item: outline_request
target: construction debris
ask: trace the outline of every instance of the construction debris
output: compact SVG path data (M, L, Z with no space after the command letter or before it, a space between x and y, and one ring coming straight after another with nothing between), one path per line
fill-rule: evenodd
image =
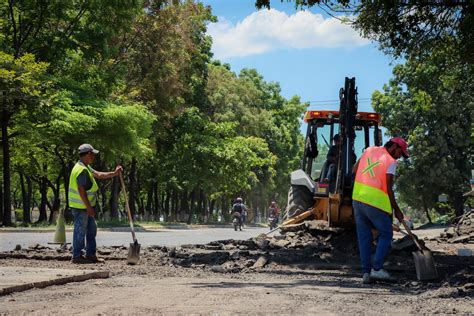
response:
M221 274L254 273L279 273L290 270L326 270L343 271L358 275L360 270L356 231L327 227L325 222L312 221L286 228L278 233L269 236L265 234L246 240L236 240L232 239L215 241L205 244L191 244L178 247L169 247L156 245L144 247L141 263L133 267L126 266L127 247L121 246L97 248L98 253L105 263L93 266L96 269L107 269L115 274L136 275L154 274L158 266L178 269L184 275L195 273L195 270ZM447 282L462 289L459 293L472 293L471 286L465 284L473 283L474 265L474 256L461 257L448 252L433 252L441 276L439 286ZM0 253L0 261L25 262L46 267L56 267L69 265L70 251L60 248L52 248L33 245L32 247ZM426 286L416 280L416 275L410 247L401 246L391 253L384 268L399 278L401 287L421 289ZM448 250L456 246L448 243L441 244L433 240L429 247L440 244ZM456 282L450 282L456 273ZM464 276L456 272L463 270Z
M442 241L446 241L452 243L474 243L474 211L469 211L459 218L456 224L452 225L446 229L442 234L441 232L440 238Z

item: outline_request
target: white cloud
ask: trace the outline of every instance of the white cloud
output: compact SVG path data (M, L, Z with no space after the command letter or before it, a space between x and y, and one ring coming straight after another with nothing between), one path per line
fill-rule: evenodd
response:
M292 15L273 9L254 12L235 25L220 17L219 22L210 24L207 33L213 37L213 45L212 49L217 59L224 59L232 57L240 57L259 54L280 49L286 49L290 48L299 49L320 47L325 48L346 48L367 45L369 41L360 37L357 32L348 25L342 24L337 18L324 18L321 14L317 14L306 11L299 11Z

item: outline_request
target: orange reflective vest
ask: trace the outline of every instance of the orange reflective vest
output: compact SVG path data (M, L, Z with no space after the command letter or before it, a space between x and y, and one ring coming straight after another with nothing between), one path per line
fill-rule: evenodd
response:
M396 161L388 152L384 147L377 147L373 146L366 149L360 159L355 179L354 187L352 195L352 199L372 206L381 210L389 214L392 214L392 207L389 198L386 177L388 168Z

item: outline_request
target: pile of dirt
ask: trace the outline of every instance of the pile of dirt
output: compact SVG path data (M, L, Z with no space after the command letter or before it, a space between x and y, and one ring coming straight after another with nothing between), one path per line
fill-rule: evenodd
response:
M310 221L302 224L286 227L285 230L270 236L263 234L247 240L236 240L232 239L216 241L203 245L183 245L179 248L165 249L161 248L161 251L168 252L169 259L168 263L185 267L202 267L217 272L250 272L258 269L275 270L291 267L329 269L357 268L358 262L358 256L357 239L353 230L345 230L328 227L324 221Z
M311 221L288 227L279 233L275 232L269 236L265 234L246 240L236 240L232 239L215 241L203 245L197 244L181 245L180 247L152 246L145 247L142 251L142 261L146 259L147 264L179 266L189 268L200 268L217 272L249 272L264 268L269 269L284 269L292 266L301 268L330 269L342 269L347 268L354 269L358 268L358 256L357 239L354 231L328 227L325 221ZM0 259L29 259L47 261L70 261L70 249L54 249L37 245L24 249L17 249L13 251L0 254ZM98 255L107 261L116 260L125 260L127 248L119 245L119 247L98 247Z
M463 215L456 224L449 227L441 234L440 239L443 241L447 241L451 243L474 243L474 212L470 211Z

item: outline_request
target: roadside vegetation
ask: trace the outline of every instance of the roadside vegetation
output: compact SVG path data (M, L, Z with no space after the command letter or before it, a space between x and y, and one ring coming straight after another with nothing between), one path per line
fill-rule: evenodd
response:
M137 219L148 221L209 223L225 219L235 196L243 196L254 216L262 216L271 199L285 204L289 171L297 167L301 149L300 119L306 107L297 97L286 99L282 97L278 83L266 82L256 70L244 69L239 73L233 72L229 66L212 59L211 38L205 34L206 23L216 20L209 8L195 2L131 1L121 2L95 1L28 2L2 1L0 11L2 34L0 38L0 72L2 143L2 174L0 221L6 226L32 222L32 209L39 213L33 221L53 223L55 214L66 207L69 173L78 157L77 148L82 143L90 143L101 151L93 167L99 170L112 170L117 163L124 166L131 210ZM100 219L115 221L120 218L119 181L100 181L99 212ZM66 219L72 218L66 209Z
M237 74L227 65L213 59L211 51L212 39L206 35L206 24L215 20L210 8L193 1L99 1L23 2L0 1L0 99L1 151L0 222L5 226L32 223L32 209L39 213L33 221L53 223L55 214L65 209L66 220L72 220L66 205L69 173L77 159L76 149L82 143L90 143L101 151L94 166L98 170L112 170L117 163L124 166L131 210L137 219L148 221L210 223L228 218L232 199L241 195L251 210L250 218L264 218L269 201L275 200L283 207L286 203L289 173L298 167L303 145L299 122L306 107L297 96L289 99L282 97L278 83L268 82L254 69L244 69ZM473 163L472 158L474 98L473 41L474 18L472 2L390 5L384 2L314 1L295 0L297 6L319 5L331 14L348 16L345 21L352 24L364 36L378 42L384 51L404 63L394 67L393 74L382 91L375 91L372 98L373 108L382 114L383 123L389 134L406 137L410 145L411 158L409 163L401 166L397 183L397 193L411 215L431 222L434 217L453 218L463 213ZM119 221L121 207L119 181L100 181L98 214L103 221ZM270 6L270 0L257 0L256 4L259 8ZM442 205L438 198L443 195L448 197Z

